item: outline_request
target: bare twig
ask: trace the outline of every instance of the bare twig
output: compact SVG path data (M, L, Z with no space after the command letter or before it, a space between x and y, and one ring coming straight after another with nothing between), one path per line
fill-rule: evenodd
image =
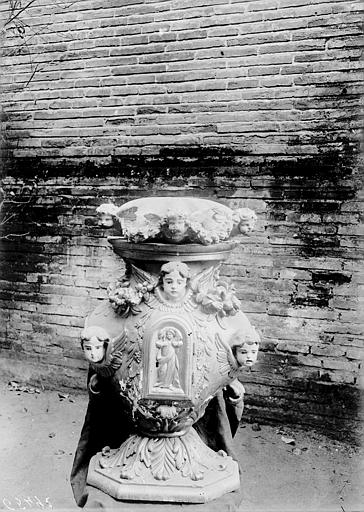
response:
M4 55L12 56L22 54L29 56L30 76L21 87L23 89L27 88L38 72L44 69L44 65L39 63L35 64L33 58L34 57L30 46L31 41L35 38L45 41L42 36L49 32L49 24L40 25L36 31L35 29L20 17L35 4L39 0L30 0L22 7L22 0L9 0L9 14L8 18L0 29L0 36L5 36L8 32L15 37L20 38L18 45L2 52L3 57ZM56 5L63 10L70 8L76 1L67 2L55 1ZM51 64L58 61L54 60L47 64Z
M12 5L13 2L10 2L11 8L11 14L9 18L5 21L4 26L5 27L10 24L15 20L18 19L21 14L25 11L33 4L38 0L31 0L23 7L21 7L21 3L20 2L16 2ZM17 4L19 4L19 7L17 7Z
M30 232L29 231L24 233L18 234L13 233L9 234L0 236L0 240L10 240L15 237L24 237L30 234Z

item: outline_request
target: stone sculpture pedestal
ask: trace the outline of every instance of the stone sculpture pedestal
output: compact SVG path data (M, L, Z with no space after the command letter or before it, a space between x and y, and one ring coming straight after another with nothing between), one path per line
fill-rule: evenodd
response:
M244 367L255 363L260 338L242 311L233 287L219 274L220 264L226 260L235 245L228 240L234 232L247 233L256 214L247 209L235 211L212 201L189 198L147 198L130 202L118 210L103 207L99 210L110 224L111 217L118 222L126 238L114 237L109 239L115 251L126 263L126 273L108 289L108 299L89 315L81 339L81 344L93 374L90 379L90 391L97 394L99 380L106 379L121 398L123 409L132 426L129 437L117 448L105 447L90 460L87 479L88 484L119 500L186 503L204 503L238 489L240 485L238 464L223 451L215 452L204 443L193 426L201 419L214 396L239 378ZM242 391L237 400L242 404L244 389L240 383Z
M223 452L216 453L207 447L199 437L195 430L191 429L188 433L183 436L163 438L148 438L137 436L130 438L117 450L111 450L104 455L100 452L91 459L87 479L88 483L119 500L155 501L166 502L204 503L214 499L226 493L238 489L240 485L238 465L234 460ZM169 452L169 460L164 457L165 451ZM168 485L164 482L168 477ZM104 465L112 467L100 467Z

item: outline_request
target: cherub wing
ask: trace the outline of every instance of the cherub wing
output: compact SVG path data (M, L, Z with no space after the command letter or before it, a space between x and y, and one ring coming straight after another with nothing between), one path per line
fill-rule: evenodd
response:
M144 218L150 223L160 225L160 224L162 221L162 217L157 214L153 213L146 213L145 215L144 213Z
M207 291L214 286L215 277L218 270L212 266L197 274L191 279L190 283L191 289L195 292Z
M193 212L189 215L189 218L190 222L195 222L202 225L204 223L205 219L208 219L209 215L208 216L209 208L205 208L203 209L197 210Z
M116 214L119 218L123 219L125 223L130 224L131 224L136 221L137 217L138 208L136 206L132 207L129 207L125 208L125 204L117 209Z
M125 352L128 339L128 333L125 327L120 335L111 341L112 347L110 366L116 371L120 366L122 362L123 354Z
M217 359L219 367L219 370L222 375L227 376L231 370L237 370L238 366L231 349L229 345L225 344L218 333L216 333L215 338L215 343L217 350Z
M142 285L146 283L154 288L157 284L158 282L158 278L132 264L131 263L132 274L135 284L139 284Z
M121 365L123 357L123 352L125 352L126 344L128 340L128 334L125 328L120 335L114 338L109 342L104 359L99 363L92 363L90 364L93 370L97 373L103 377L110 377Z
M139 345L137 339L130 339L126 345L124 351L121 363L121 374L123 375L127 374L129 378L134 378L140 371L140 359L141 357Z

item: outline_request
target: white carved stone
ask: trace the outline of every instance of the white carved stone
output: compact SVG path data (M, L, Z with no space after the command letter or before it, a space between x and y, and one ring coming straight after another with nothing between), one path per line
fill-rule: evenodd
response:
M205 445L193 428L193 424L202 417L210 400L219 390L232 383L232 402L242 403L245 388L235 379L244 377L244 371L256 361L259 335L241 310L233 287L219 275L219 268L234 246L228 242L206 245L202 239L199 244L191 229L186 236L170 228L168 233L159 221L159 231L168 242L145 243L155 225L155 216L165 219L169 211L184 212L185 217L198 219L206 228L219 220L217 240L228 235L234 227L232 210L208 200L165 198L154 198L133 201L123 206L117 214L131 234L135 222L139 234L147 219L150 223L137 244L118 237L110 239L116 253L125 258L127 273L108 289L109 300L100 305L87 319L81 338L83 350L95 374L90 381L90 391L97 394L99 378L109 378L123 398L136 430L118 449L105 448L91 459L87 482L118 499L156 501L205 502L239 487L238 465L231 457L213 451ZM239 219L247 219L246 211Z
M188 433L180 437L158 438L133 436L124 443L119 450L104 449L103 452L93 457L90 464L87 482L117 499L122 500L200 503L206 502L239 488L240 484L238 465L234 460L223 452L216 453L205 445L194 430L190 429Z
M101 205L97 210L100 216L100 222L106 227L113 226L113 218L117 219L120 224L123 233L128 240L135 243L149 241L168 243L199 243L205 245L215 244L226 240L232 235L240 234L248 235L254 228L257 218L253 210L246 208L234 210L222 204L206 199L199 199L188 197L179 198L171 197L148 197L131 201L118 208L111 203Z

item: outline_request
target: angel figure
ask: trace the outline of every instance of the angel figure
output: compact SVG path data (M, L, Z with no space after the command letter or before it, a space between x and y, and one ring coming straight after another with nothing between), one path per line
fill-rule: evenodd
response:
M183 345L182 336L180 332L176 329L171 327L166 327L160 330L156 343L156 347L159 349L156 358L158 367L157 368L157 381L155 386L161 388L166 388L174 391L177 390L182 390L179 378L179 362L176 350Z
M104 328L97 326L86 326L81 335L81 346L84 352L86 359L90 362L90 366L99 374L104 377L110 376L121 366L122 356L127 340L127 331L124 329L120 335L112 339Z
M219 366L220 373L223 375L237 376L243 366L251 367L256 362L260 338L253 326L247 332L237 331L233 333L232 340L228 345L217 333L215 339L217 351L217 359ZM229 420L232 434L235 435L241 419L244 408L244 398L245 390L243 384L236 378L224 387L223 393L225 400L226 410Z

